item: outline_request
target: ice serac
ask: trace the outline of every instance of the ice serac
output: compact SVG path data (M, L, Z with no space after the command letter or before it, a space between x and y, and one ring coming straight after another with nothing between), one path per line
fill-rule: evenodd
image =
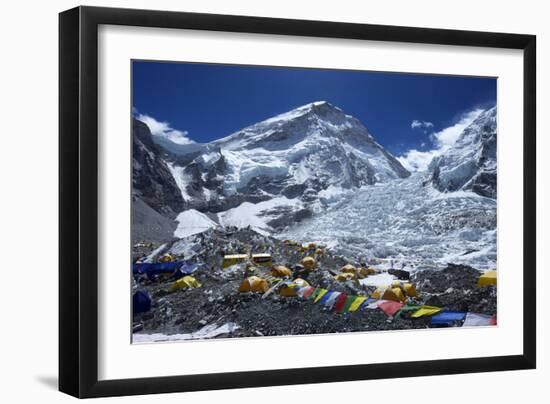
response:
M496 161L497 127L497 109L493 107L481 113L463 132L456 141L455 145L433 160L429 167L430 179L436 189L443 191L470 190L480 195L496 199L497 178Z

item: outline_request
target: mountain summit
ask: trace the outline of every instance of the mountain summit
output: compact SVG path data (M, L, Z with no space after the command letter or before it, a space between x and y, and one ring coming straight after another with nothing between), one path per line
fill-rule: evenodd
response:
M293 110L255 124L209 144L204 151L185 166L183 171L195 189L183 190L192 194L190 200L200 198L200 192L192 192L202 190L203 199L219 200L220 196L227 198L219 208L227 207L228 199L255 202L281 196L309 201L319 192L331 186L345 188L359 187L410 175L398 160L377 143L360 121L325 101L319 101L302 106Z

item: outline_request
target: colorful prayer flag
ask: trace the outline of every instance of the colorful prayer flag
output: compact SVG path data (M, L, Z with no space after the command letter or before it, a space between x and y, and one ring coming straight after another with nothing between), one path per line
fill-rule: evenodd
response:
M462 327L483 326L488 326L496 324L496 317L488 315L482 314L472 313L468 312L466 315L465 320Z
M348 296L346 299L346 300L343 307L342 312L345 313L349 312L350 307L355 300L357 296Z
M404 305L403 303L389 300L383 302L378 305L378 308L384 312L387 316L392 316L400 310Z
M347 294L346 293L342 293L335 302L334 309L337 312L341 312L343 308L347 298Z
M325 302L325 307L329 308L327 309L330 310L331 310L335 303L338 297L340 296L341 292L333 292L329 299Z
M319 301L319 304L324 305L326 304L326 302L335 292L327 291L329 292L325 293Z
M422 306L410 316L413 318L419 318L423 316L430 316L436 314L442 310L442 309L437 307L431 306Z
M328 291L325 289L321 288L319 292L315 298L314 301L314 303L317 303Z
M315 288L313 292L310 296L309 298L312 300L315 300L320 292L321 292L321 288Z
M360 296L356 296L355 299L349 308L349 312L353 312L357 310L367 299L366 297Z
M307 299L310 297L315 290L315 288L310 286L306 287L302 294L302 298Z
M465 319L466 313L464 312L448 311L444 311L434 315L431 319L430 325L435 326L445 326L449 327L454 326L457 322L461 322Z
M405 313L414 312L421 308L421 306L420 305L416 305L408 304L404 306L403 306L396 315L396 317L398 317Z

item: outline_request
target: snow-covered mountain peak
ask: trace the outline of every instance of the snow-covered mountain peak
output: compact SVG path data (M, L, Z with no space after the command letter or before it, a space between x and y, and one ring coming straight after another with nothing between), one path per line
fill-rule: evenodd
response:
M187 209L217 214L225 211L224 224L232 223L246 212L255 211L268 230L285 227L289 223L308 216L322 204L322 195L338 193L345 189L358 188L409 176L409 172L395 158L373 139L365 126L357 119L326 101L315 101L247 127L224 138L202 145L192 144L192 152L179 151L176 155L167 150L165 158L169 160L167 166L174 178Z
M349 143L353 147L368 153L374 146L378 148L365 126L357 119L344 113L341 109L325 101L316 101L257 123L216 141L211 144L226 150L256 149L261 148L272 151L281 150L287 150L295 146L315 145L321 143L332 145L339 142Z
M316 114L321 117L331 111L338 111L342 113L340 109L334 106L327 101L316 101L301 106L289 111L280 114L260 122L254 125L270 124L276 122L282 122L299 118L305 116L309 114Z

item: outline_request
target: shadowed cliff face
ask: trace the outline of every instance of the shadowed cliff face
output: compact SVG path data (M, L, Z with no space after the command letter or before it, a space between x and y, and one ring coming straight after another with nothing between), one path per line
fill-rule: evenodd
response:
M462 133L453 147L434 159L430 165L431 180L435 188L441 191L469 190L485 197L496 198L497 178L496 148L497 142L497 132L496 107L483 112Z
M134 119L133 123L132 176L132 197L139 198L150 207L162 215L172 219L185 208L183 199L180 191L166 163L163 159L161 150L154 144L150 130L144 123Z

